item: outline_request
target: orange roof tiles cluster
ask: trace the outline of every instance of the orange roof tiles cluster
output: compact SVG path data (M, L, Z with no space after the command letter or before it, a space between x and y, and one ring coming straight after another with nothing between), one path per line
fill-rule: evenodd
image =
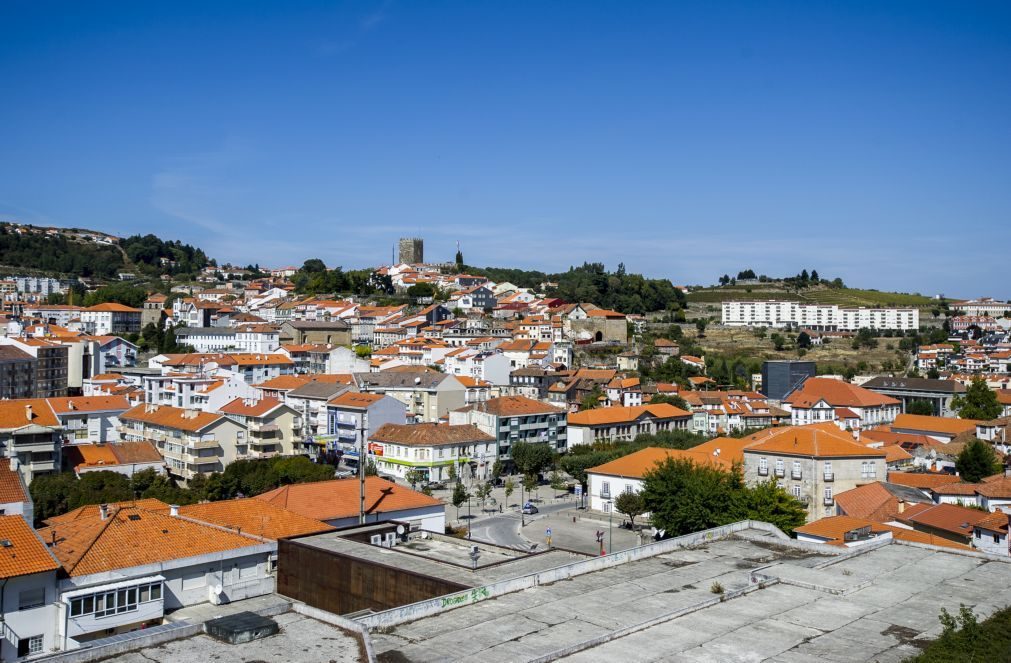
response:
M909 430L927 434L934 433L940 433L946 435L955 435L965 432L974 432L978 421L974 420L909 414L899 414L892 425L892 430L899 429Z
M826 378L811 377L805 380L797 389L790 393L783 401L799 408L811 408L820 401L824 401L833 407L876 407L888 405L898 405L899 401L895 399L841 380Z
M59 427L59 421L46 399L24 399L0 401L0 429L12 430L22 428L31 425L46 427Z
M222 413L255 418L265 416L285 404L281 401L274 398L267 398L251 401L247 399L237 398L222 406L219 410Z
M6 541L9 545L0 546L0 578L6 579L14 577L57 570L59 565L56 559L51 555L40 537L20 515L0 515L0 540Z
M907 507L898 517L899 521L927 527L967 537L971 536L975 524L986 517L986 512L950 504L944 503L940 504L918 504Z
M455 425L432 423L404 424L394 424L386 423L371 436L371 441L396 444L408 446L433 446L455 444L467 444L477 442L483 443L495 441L494 437L489 435L473 424Z
M89 469L108 466L156 463L163 462L162 456L152 442L145 440L132 442L128 441L122 441L110 444L80 444L68 445L64 447L64 455L67 465L79 472L83 469Z
M138 421L152 426L192 432L200 431L226 418L223 415L174 407L145 404L140 404L120 415L120 421Z
M0 458L0 503L5 503L27 502L28 498L19 472L10 468L10 458Z
M793 532L824 539L826 544L842 546L846 545L845 534L868 526L871 533L880 535L891 532L893 539L964 550L969 550L969 546L953 542L944 538L926 533L888 525L848 516L829 516L796 528Z
M697 464L710 464L729 470L732 466L732 462L720 456L693 450L682 450L652 447L648 447L641 450L595 467L586 469L586 473L601 474L618 477L641 478L649 471L655 469L658 464L668 459L681 460L687 460Z
M306 517L322 521L343 519L357 516L359 512L359 481L355 478L287 485L254 497L284 508ZM378 477L367 477L365 482L366 500L366 513L374 517L381 513L439 506L443 503L434 498Z
M347 391L329 400L327 403L334 406L355 409L366 409L384 397L383 395L371 393L364 393Z
M69 414L75 412L106 412L119 410L124 411L131 407L128 400L122 396L78 396L74 397L49 398L47 400L56 414Z
M182 506L179 510L180 515L226 528L272 540L289 537L333 531L335 528L318 520L301 515L266 501L252 498L233 499Z
M39 530L40 536L71 577L113 571L119 569L259 545L259 540L209 525L169 515L160 509L168 507L159 502L155 511L138 506L109 506L107 517L103 519L98 506L87 515L70 518L50 519L48 526Z
M522 396L500 396L466 406L457 411L475 410L492 414L498 416L517 416L537 414L559 414L565 411L553 405Z
M942 473L920 472L910 472L888 471L887 482L922 489L928 489L945 484L956 483L960 483L961 479L957 476L950 474Z
M885 457L885 452L858 443L832 423L803 426L793 426L777 429L764 440L746 449L745 452L791 455L820 458L843 457Z
M568 414L567 419L569 425L578 426L591 426L610 425L631 422L635 421L646 416L659 419L673 419L690 417L691 413L666 403L651 404L638 406L597 408Z

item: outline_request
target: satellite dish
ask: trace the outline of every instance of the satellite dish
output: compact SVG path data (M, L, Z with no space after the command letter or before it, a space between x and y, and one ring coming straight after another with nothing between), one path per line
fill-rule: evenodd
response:
M219 368L219 363L212 361L204 364L204 369L210 372L215 371Z
M220 584L216 584L213 589L214 593L218 595L220 595L223 591L223 586Z
M405 533L405 529L403 525L398 525L396 529L396 531L398 535L402 535Z

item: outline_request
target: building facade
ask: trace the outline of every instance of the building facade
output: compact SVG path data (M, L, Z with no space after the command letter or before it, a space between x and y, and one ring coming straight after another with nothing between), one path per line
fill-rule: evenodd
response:
M725 301L722 305L722 324L729 326L764 327L780 328L787 327L805 328L817 331L855 331L864 328L882 330L914 330L919 328L919 310L915 308L842 308L836 305L806 304L794 301Z

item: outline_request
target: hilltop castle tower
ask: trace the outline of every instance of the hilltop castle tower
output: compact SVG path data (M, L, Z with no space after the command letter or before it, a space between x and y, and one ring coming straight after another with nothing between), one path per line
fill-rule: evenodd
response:
M423 239L419 238L400 238L399 243L399 258L398 262L402 264L418 264L424 262L423 253Z

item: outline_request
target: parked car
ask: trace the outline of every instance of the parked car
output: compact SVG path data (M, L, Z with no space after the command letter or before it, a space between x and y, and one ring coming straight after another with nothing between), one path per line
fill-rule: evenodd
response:
M536 514L540 511L533 503L528 502L523 505L522 509L522 513L528 515Z
M338 479L342 479L354 477L355 473L349 470L339 470L335 472L334 477Z
M446 487L445 483L440 481L430 481L423 485L432 490L440 490Z

